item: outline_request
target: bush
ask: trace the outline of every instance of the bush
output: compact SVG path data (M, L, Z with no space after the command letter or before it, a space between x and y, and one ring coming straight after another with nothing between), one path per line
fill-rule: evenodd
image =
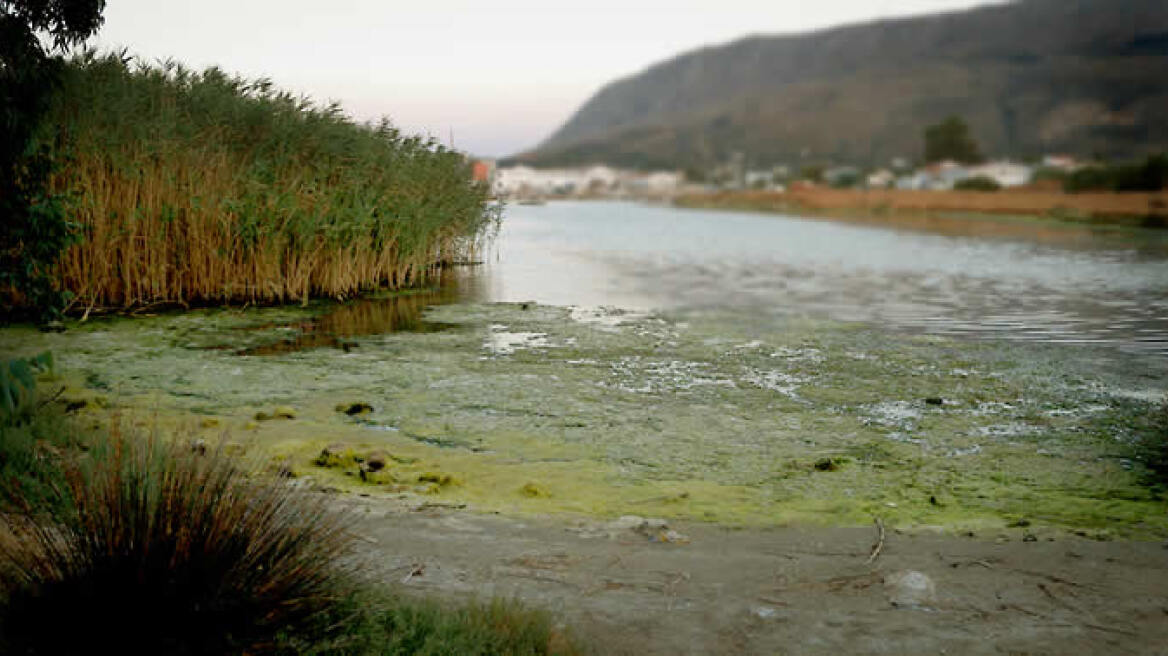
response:
M125 654L176 654L252 652L270 649L276 636L294 626L312 626L312 619L328 609L337 596L334 580L338 560L349 542L344 515L328 510L324 497L313 499L275 479L260 477L220 450L203 455L177 444L165 445L157 438L127 438L114 431L104 454L97 454L88 468L71 468L66 477L70 507L51 521L30 514L0 518L0 652L30 654L120 653Z
M994 192L998 191L1003 187L995 180L985 176L977 176L958 181L954 186L954 190L965 191L988 192Z
M1064 190L1070 193L1089 191L1111 191L1122 192L1145 191L1159 191L1168 187L1168 155L1159 154L1148 157L1143 163L1122 165L1106 166L1101 165L1086 167L1070 173L1065 179Z
M1168 399L1159 408L1153 411L1147 419L1143 437L1136 443L1136 456L1143 464L1147 472L1146 479L1149 484L1159 488L1163 491L1168 492Z

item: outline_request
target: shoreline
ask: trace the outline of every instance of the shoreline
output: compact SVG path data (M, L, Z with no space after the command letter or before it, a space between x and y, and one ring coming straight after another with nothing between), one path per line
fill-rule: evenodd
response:
M1168 227L1168 192L1119 194L1071 194L1041 191L958 192L952 191L844 190L815 188L781 192L759 191L735 191L678 195L672 200L675 206L686 208L717 209L799 214L819 218L850 220L894 225L898 222L934 218L950 221L1016 221L1020 219L1046 226L1061 226L1097 229L1145 229L1157 231Z

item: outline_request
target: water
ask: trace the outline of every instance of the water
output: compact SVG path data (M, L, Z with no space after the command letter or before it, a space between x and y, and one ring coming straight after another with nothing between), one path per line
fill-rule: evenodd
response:
M935 334L1050 342L1108 344L1127 351L1168 356L1168 235L1153 231L1094 232L1088 229L1019 222L933 222L910 229L765 214L699 210L616 202L553 202L545 206L509 206L502 231L485 266L460 270L462 298L490 301L532 301L560 305L608 305L633 309L736 309L779 316L802 315L879 324L895 329Z

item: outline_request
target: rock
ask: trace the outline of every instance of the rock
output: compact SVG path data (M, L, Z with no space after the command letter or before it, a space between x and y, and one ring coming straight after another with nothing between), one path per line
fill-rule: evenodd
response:
M929 405L939 406L944 405L944 399L940 397L927 397L924 402Z
M818 471L837 471L839 468L839 463L835 460L831 458L821 458L814 463L814 468Z
M758 618L766 620L779 618L779 613L776 608L768 606L757 606L752 609L752 613Z
M335 408L337 412L342 412L348 415L352 416L365 414L373 412L374 408L369 404L361 402L355 403L345 403L337 404Z
M531 498L546 498L551 496L550 492L541 486L534 483L528 482L519 489L521 495Z
M635 530L645 523L646 520L642 517L633 515L626 515L620 517L609 524L608 528L612 530Z
M317 466L324 467L342 467L359 462L349 445L342 443L333 443L324 447L314 462Z
M283 405L274 407L273 416L276 418L295 419L297 414L295 409L291 406Z
M921 572L913 570L902 570L887 575L884 579L885 591L892 606L915 608L925 606L935 601L935 584L928 576Z
M643 536L654 542L677 544L689 544L689 538L680 532L670 529L666 520L658 518L648 518L632 515L624 515L606 525L610 537L615 537L619 534L630 531Z
M449 474L438 472L426 472L418 476L418 482L423 482L436 484L440 486L445 486L450 485L456 482L456 478ZM545 494L544 496L550 496Z
M1026 532L1023 537L1023 542L1037 542L1038 538L1032 533Z
M369 453L366 457L364 463L367 468L371 471L379 471L385 468L388 464L390 457L385 451L378 450Z
M253 417L255 421L266 421L271 419L273 417L264 411L257 411Z

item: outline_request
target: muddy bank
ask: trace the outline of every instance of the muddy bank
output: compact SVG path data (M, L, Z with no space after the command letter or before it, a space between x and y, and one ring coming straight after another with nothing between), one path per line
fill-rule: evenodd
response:
M355 507L362 519L364 572L374 579L416 594L461 600L476 596L516 597L552 610L597 654L1163 654L1168 634L1168 543L1096 542L1075 537L1027 542L1020 527L998 540L889 531L878 557L869 561L876 536L871 528L732 530L702 523L676 525L688 542L666 543L618 522L533 518L520 520L430 508L410 510L367 501ZM905 596L908 575L928 582L924 594Z
M1079 533L1099 539L1168 536L1166 504L1144 485L1131 446L1144 437L1139 419L1158 406L1168 385L1168 363L1105 350L954 340L893 334L858 324L765 317L735 311L638 316L611 309L561 308L526 304L444 305L427 311L421 332L348 333L337 343L304 339L305 326L321 326L310 311L289 308L240 311L206 311L73 325L63 334L44 334L20 327L3 330L4 349L14 353L55 351L69 399L87 421L125 420L173 431L184 439L229 440L265 453L279 466L319 489L518 516L566 513L609 518L630 514L743 526L868 526L876 516L894 528L974 532L985 537L1024 524L1035 539ZM320 457L331 444L338 458ZM384 464L371 470L373 454Z

